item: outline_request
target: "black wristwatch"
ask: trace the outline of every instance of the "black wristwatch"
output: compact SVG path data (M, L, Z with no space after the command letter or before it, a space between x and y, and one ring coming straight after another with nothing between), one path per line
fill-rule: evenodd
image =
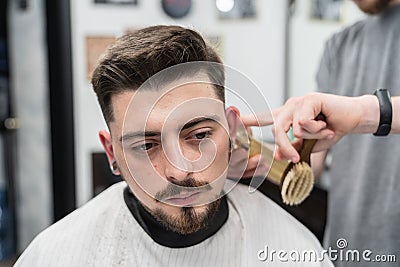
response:
M379 125L377 131L372 135L379 136L386 136L390 133L391 129L392 119L392 108L391 97L389 91L386 89L377 89L374 93L377 97L379 102L380 114L380 118Z

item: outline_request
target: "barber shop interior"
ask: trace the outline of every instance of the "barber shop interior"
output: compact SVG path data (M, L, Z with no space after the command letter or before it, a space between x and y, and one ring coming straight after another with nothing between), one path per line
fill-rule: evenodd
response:
M28 0L0 0L0 267L17 266L297 266L400 266L400 137L390 132L391 108L389 129L384 125L383 106L390 105L390 96L400 95L400 0ZM341 130L333 118L337 114L339 122L349 122L358 111L357 105L344 105L344 100L352 98L379 100L379 109L361 113L365 118L370 113L380 120L377 132ZM305 118L319 126L318 131L304 123ZM398 118L393 106L393 121Z

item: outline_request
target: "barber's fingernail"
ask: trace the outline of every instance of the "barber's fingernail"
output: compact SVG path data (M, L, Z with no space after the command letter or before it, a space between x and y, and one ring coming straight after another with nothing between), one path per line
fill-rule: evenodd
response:
M293 162L297 162L297 157L295 156L291 158L292 163Z

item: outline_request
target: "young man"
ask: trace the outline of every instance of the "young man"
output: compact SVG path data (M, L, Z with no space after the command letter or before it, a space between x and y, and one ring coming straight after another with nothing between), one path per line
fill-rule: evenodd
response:
M143 29L122 37L107 51L94 73L92 82L110 132L100 131L99 135L114 173L122 176L124 181L110 188L88 203L41 233L26 250L17 262L17 266L251 266L270 264L276 266L289 263L296 266L331 266L327 256L322 254L320 245L314 236L302 225L267 198L259 193L249 194L247 187L239 185L233 188L232 182L226 182L227 167L238 121L238 111L235 107L224 108L224 72L218 56L204 41L197 32L176 26L156 26ZM316 252L313 256L302 255L310 251Z

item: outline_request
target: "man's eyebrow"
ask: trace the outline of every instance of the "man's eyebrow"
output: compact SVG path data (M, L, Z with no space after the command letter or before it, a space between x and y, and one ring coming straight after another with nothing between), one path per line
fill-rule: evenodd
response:
M126 135L121 136L120 141L121 143L127 141L131 139L143 137L149 137L160 136L161 134L160 132L154 131L136 131L138 132L133 132L125 134Z
M119 138L121 143L127 141L131 139L147 137L161 136L161 133L156 131L138 131L134 132L128 133ZM194 126L200 123L209 121L216 122L219 120L219 116L213 115L211 116L203 117L199 117L192 120L185 124L181 129L181 130L185 130Z
M207 122L210 121L215 122L219 121L219 117L215 115L211 116L203 117L196 118L190 121L183 126L181 130L185 130L194 126L198 124L203 122Z

